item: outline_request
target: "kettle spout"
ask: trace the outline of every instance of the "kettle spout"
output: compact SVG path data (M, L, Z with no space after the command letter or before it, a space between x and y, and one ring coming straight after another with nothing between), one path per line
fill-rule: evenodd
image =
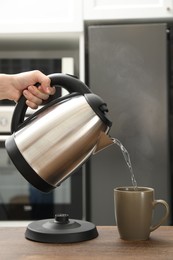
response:
M96 145L96 147L93 154L95 154L100 151L111 145L115 143L115 139L110 137L106 134L103 132L102 131L98 141Z

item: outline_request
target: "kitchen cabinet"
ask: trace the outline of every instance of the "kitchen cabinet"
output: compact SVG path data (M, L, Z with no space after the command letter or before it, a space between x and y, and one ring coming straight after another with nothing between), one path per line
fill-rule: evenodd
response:
M84 78L84 54L83 19L82 9L83 7L83 1L79 0L64 0L36 1L32 0L28 1L17 0L13 1L7 0L5 1L1 1L0 34L0 58L15 58L26 57L27 51L29 56L48 57L73 57L75 60L75 64L74 73L83 80Z
M32 0L28 1L16 0L13 1L9 0L1 1L1 6L0 29L0 33L16 33L47 32L78 32L82 31L82 0L60 0L38 1Z
M151 18L172 17L173 13L173 0L143 0L139 1L135 0L68 0L60 1L62 0L36 1L32 0L28 1L17 0L13 1L7 0L1 2L0 32L1 33L33 33L40 32L38 33L47 32L51 33L78 32L83 32L83 20L91 20L108 19L106 20L145 18Z
M135 0L84 0L84 19L87 20L99 20L106 19L108 20L113 19L117 20L118 19L148 18L161 17L171 17L173 14L173 1L171 0L166 0L162 1L158 0L139 0L141 1Z

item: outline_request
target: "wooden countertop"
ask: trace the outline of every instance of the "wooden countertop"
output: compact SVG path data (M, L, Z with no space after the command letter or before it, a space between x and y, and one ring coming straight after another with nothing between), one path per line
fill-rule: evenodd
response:
M99 233L98 237L92 240L79 243L67 244L48 244L35 242L25 239L24 235L26 228L24 227L0 227L0 260L50 260L54 259L73 260L84 260L88 259L90 260L94 259L103 260L101 259L110 260L125 260L123 259L132 260L138 259L143 260L150 260L154 259L169 260L173 260L173 226L162 226L155 231L151 233L150 240L147 241L131 242L121 240L116 227L112 226L106 226L102 227L97 227Z

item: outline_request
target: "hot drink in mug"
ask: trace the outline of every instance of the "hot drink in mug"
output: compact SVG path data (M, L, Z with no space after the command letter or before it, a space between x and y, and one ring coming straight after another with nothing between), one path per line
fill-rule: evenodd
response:
M121 238L125 240L147 240L149 237L151 232L158 228L166 219L169 213L169 207L166 201L162 200L156 200L154 197L154 189L147 187L120 187L114 189L114 199L115 215L117 227ZM165 212L162 218L155 224L151 221L153 221L152 217L154 212L155 207L160 204L165 207Z

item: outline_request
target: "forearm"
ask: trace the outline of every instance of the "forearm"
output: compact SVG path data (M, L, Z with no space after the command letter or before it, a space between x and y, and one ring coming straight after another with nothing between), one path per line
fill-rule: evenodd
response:
M0 99L6 99L13 100L17 101L19 98L21 94L21 92L17 89L15 87L15 77L14 75L0 74Z

